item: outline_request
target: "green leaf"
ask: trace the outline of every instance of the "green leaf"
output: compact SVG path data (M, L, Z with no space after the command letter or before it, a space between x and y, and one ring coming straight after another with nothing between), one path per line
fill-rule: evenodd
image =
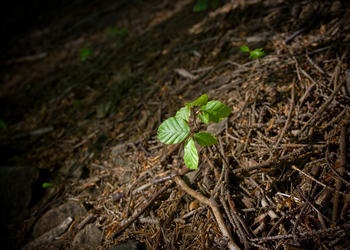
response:
M6 126L5 120L4 122L1 118L0 120L0 129L7 129L7 124Z
M250 50L249 47L245 45L241 45L243 46L240 46L240 50L243 52L248 52L249 54Z
M263 57L265 54L265 53L262 48L257 48L250 52L250 56L248 56L252 59L255 59Z
M85 47L81 49L80 52L80 59L83 61L87 60L88 58L92 56L92 50L86 47Z
M112 26L107 28L107 32L110 36L115 37L121 41L121 42L125 40L125 39L128 35L128 30L126 28L122 28L120 29L115 26Z
M193 8L193 12L199 12L204 11L208 9L208 0L198 0L194 7Z
M206 104L207 104L208 100L208 98L207 94L204 94L202 95L198 98L192 102L186 104L186 106L192 107L197 106L202 106Z
M186 142L184 146L184 161L186 165L188 168L193 170L197 169L198 165L198 161L199 159L198 154L193 138L189 138Z
M115 26L111 26L107 28L107 33L111 36L116 36L118 33L118 28Z
M53 184L49 182L43 182L42 184L42 188L50 188L54 187L54 184Z
M203 132L199 132L194 134L194 138L197 143L202 146L210 146L216 144L218 142L214 135L210 134L212 133Z
M205 105L201 107L201 111L203 112L203 115L208 116L208 120L212 122L218 122L229 115L231 112L231 108L230 108L224 104L219 101L213 100L214 101L210 101Z
M172 117L171 117L167 119L159 126L158 130L158 134L157 136L160 141L166 144L175 144L181 142L187 138L190 133L190 129L186 121L180 118Z
M190 112L191 114L190 107L188 106L184 106L186 107L183 107L179 110L177 112L175 116L177 118L183 119L184 120L188 122L189 122Z
M198 115L199 118L203 123L208 124L210 122L209 113L205 112L206 111L201 111Z

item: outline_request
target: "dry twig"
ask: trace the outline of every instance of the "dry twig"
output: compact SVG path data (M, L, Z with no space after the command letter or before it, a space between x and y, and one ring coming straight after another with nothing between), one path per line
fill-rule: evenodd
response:
M228 243L228 248L232 250L239 250L240 248L234 241L228 230L224 221L222 215L216 202L213 200L206 197L192 189L184 182L180 176L176 176L175 179L176 184L183 190L191 196L199 201L199 202L204 204L210 207L212 211L220 229L224 237L225 237L229 240Z
M160 194L161 194L173 184L172 182L169 182L165 185L155 193L152 196L141 208L136 209L136 210L133 214L133 215L123 222L121 224L119 228L112 234L111 238L113 239L115 238L127 228L153 203L157 198Z

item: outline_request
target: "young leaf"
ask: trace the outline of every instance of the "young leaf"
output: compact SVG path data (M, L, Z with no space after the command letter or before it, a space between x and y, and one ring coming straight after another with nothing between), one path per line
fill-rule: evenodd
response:
M90 57L92 56L92 50L87 47L84 47L80 49L80 57L81 61L85 61L86 60Z
M192 170L197 169L198 165L198 161L199 159L198 154L193 138L188 138L190 139L186 141L184 147L184 161L187 167Z
M208 124L210 122L209 113L205 112L206 111L201 111L198 115L199 118L203 123Z
M207 113L209 118L209 121L214 122L218 122L222 119L228 116L231 112L231 108L230 108L224 104L219 101L213 100L214 101L210 101L205 105L201 107L201 110L204 114Z
M189 122L190 112L191 114L190 110L190 107L188 106L184 106L186 107L183 107L179 110L177 112L175 116L177 118L185 120L187 122Z
M217 143L217 138L216 140L215 136L210 133L204 132L197 132L199 133L195 133L194 136L195 141L201 146L209 146L213 145Z
M193 8L193 12L198 12L203 11L208 9L208 0L198 0L194 7Z
M42 184L42 188L50 188L54 187L54 184L53 184L49 182L43 182Z
M202 95L198 98L192 102L191 103L187 103L186 106L192 107L197 106L202 106L208 103L208 98L207 94L204 94Z
M256 48L258 49L254 49L253 51L250 51L250 55L249 58L254 59L263 57L265 54L265 53L262 48Z
M4 122L1 118L0 120L0 129L7 129L7 124L6 126L5 120Z
M173 144L181 142L187 138L190 133L190 129L186 121L180 118L172 117L171 117L167 119L159 126L157 136L160 141L166 144Z
M241 51L244 52L248 52L249 54L250 50L249 47L245 45L242 45L240 48Z

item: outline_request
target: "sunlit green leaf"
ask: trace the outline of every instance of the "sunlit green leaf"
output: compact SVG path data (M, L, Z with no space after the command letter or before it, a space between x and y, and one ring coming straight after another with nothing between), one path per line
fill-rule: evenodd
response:
M190 115L191 111L189 106L184 106L186 107L183 107L179 110L177 112L175 116L176 118L180 118L188 122L189 120Z
M191 103L187 103L186 106L192 107L197 106L202 106L206 104L207 104L208 100L208 98L207 94L204 94L202 95L198 98L192 102Z
M199 118L203 123L208 124L210 122L209 113L205 112L206 111L201 111L198 115Z
M250 52L250 50L248 46L244 45L242 45L241 47L240 45L240 50L243 52Z
M224 104L219 101L213 100L215 101L210 101L205 105L201 107L201 111L202 111L204 115L208 116L208 120L211 122L218 122L229 115L231 112L231 108L230 108Z
M158 134L157 136L160 141L166 144L173 144L181 142L187 138L190 133L190 129L186 121L180 118L172 117L170 117L161 124L158 129Z
M198 132L193 135L195 140L199 145L204 146L209 146L213 145L217 143L217 138L216 140L215 136L210 133L204 132Z
M250 52L250 56L249 57L253 59L260 58L264 56L265 54L265 53L262 48L257 48Z
M193 170L198 168L198 161L199 159L198 154L193 138L188 138L190 139L186 141L184 147L184 161L187 167Z
M42 184L42 188L50 188L54 187L54 184L53 184L49 182L43 182Z

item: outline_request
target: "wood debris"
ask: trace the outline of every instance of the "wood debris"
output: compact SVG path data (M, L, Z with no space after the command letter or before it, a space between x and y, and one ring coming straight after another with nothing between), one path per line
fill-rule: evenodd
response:
M148 249L339 249L349 247L350 217L350 146L349 48L350 37L349 4L339 1L310 5L313 1L248 1L244 4L226 4L211 16L188 24L181 34L181 43L171 31L155 48L154 43L162 33L156 29L129 39L127 44L117 50L113 47L108 55L92 61L90 66L77 72L53 75L50 82L60 79L75 84L64 86L62 94L50 100L51 109L43 106L37 113L25 116L13 129L14 136L20 131L28 131L26 145L31 149L22 157L56 173L56 189L33 208L40 215L54 200L77 199L89 210L89 214L75 221L66 237L65 247L69 247L71 237L89 223L94 223L103 233L102 248L107 249L134 238ZM164 146L157 139L157 128L163 120L173 115L186 102L193 100L205 92L212 99L218 99L233 109L232 114L220 124L203 128L215 132L219 141L218 145L200 149L199 171L190 174L184 166L181 146ZM265 57L252 61L238 50L243 40L251 47L262 47L267 52ZM143 47L122 69L113 59L126 57L124 52ZM176 8L177 22L189 13L185 10ZM111 104L103 115L97 115L96 110L106 104ZM165 19L164 27L173 27L172 20ZM115 70L120 70L120 76L111 76ZM39 62L50 59L50 53ZM106 95L117 90L117 95Z

